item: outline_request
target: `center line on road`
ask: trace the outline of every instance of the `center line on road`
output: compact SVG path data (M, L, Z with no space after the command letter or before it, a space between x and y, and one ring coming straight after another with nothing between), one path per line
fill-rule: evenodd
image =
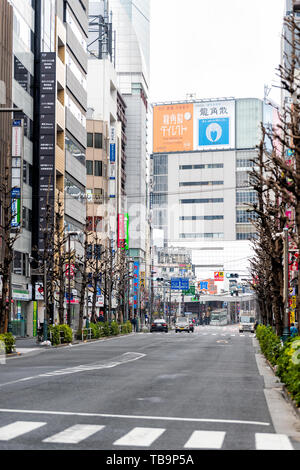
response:
M265 422L227 419L194 418L173 417L159 416L133 415L125 415L102 413L87 413L79 412L57 411L32 410L12 409L0 409L0 413L16 413L35 414L50 415L73 416L82 416L95 417L108 418L131 419L141 419L145 420L166 421L193 422L205 422L218 423L239 424L243 424L263 426L270 426L270 423Z
M132 352L128 352L121 355L110 360L104 361L97 363L82 365L56 370L51 372L47 372L34 376L27 377L9 382L4 383L0 384L0 388L6 385L10 385L39 378L46 377L60 376L77 373L96 370L111 368L124 364L136 361L146 356L146 354Z

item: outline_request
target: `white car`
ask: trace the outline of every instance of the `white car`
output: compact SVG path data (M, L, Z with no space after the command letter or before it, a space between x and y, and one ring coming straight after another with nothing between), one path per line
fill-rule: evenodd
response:
M186 317L179 317L176 322L175 327L175 331L176 333L180 331L185 331L190 332L190 320Z

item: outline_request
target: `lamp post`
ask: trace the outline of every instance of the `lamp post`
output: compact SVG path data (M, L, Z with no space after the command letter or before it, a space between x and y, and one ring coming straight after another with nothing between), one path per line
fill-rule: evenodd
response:
M71 328L71 248L70 244L71 240L71 236L78 236L79 232L68 232L68 259L69 263L68 270L68 295L67 314L67 323Z
M290 335L289 309L289 295L288 272L288 228L284 228L283 230L284 252L284 260L283 258L284 264L284 304L283 327L283 332L282 339L283 337L283 342L287 340Z

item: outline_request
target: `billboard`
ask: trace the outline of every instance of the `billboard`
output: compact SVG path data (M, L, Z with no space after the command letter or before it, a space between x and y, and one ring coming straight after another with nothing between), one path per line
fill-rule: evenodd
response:
M153 153L193 151L193 134L194 130L193 119L193 103L182 103L180 104L169 104L158 106L154 106L153 111Z
M194 150L205 150L226 149L235 148L235 100L228 100L226 101L213 101L194 103Z
M188 103L154 105L153 110L153 153L185 152L201 150L206 150L229 149L235 148L235 99L230 100L223 100L203 101Z

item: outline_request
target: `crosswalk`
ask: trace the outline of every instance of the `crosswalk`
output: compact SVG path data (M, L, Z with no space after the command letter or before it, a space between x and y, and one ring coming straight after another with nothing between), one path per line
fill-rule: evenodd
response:
M87 440L98 433L100 433L96 439L102 440L101 434L108 427L104 425L86 424L75 424L45 438L40 437L41 442L45 444L66 444L75 445ZM170 431L164 428L148 427L135 427L112 442L112 447L118 448L122 447L137 448L148 448L158 440L161 436ZM193 430L186 442L178 443L177 449L222 449L227 433L223 431ZM1 441L10 442L23 436L30 437L30 433L47 427L47 422L33 421L16 421L0 427L0 448L1 446ZM271 433L255 433L254 440L255 450L294 450L292 443L287 435Z

